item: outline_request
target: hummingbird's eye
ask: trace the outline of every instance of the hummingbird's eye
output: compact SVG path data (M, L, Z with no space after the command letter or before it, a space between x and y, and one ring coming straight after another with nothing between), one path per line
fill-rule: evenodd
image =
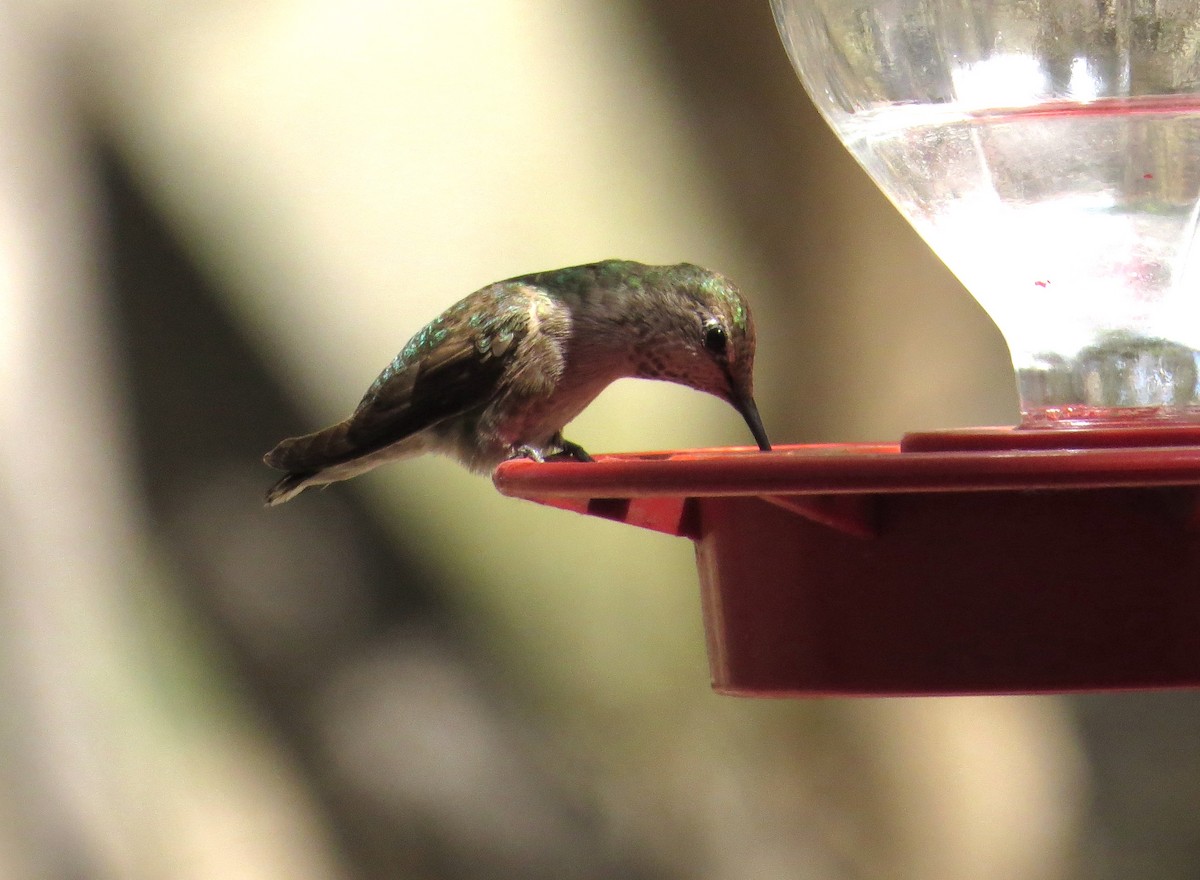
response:
M727 345L727 337L724 329L720 324L714 323L707 323L704 328L704 346L711 353L718 356L722 356L725 354Z

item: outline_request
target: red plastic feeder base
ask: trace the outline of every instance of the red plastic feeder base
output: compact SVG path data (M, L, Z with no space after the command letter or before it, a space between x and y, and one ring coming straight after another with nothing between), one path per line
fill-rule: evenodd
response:
M500 466L493 479L502 493L689 538L695 542L714 687L723 692L751 695L891 695L1043 692L1200 686L1200 427L1048 430L993 429L908 435L900 445L792 446L765 453L743 448L603 456L595 463L513 461Z

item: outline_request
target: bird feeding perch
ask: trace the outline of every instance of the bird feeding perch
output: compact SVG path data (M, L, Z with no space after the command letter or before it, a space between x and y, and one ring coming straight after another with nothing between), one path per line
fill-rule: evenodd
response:
M716 449L599 456L594 464L505 462L492 477L501 493L687 538L695 544L713 687L724 693L767 696L1025 693L1198 686L1200 673L1200 427L1128 428L1083 430L988 429L907 435L902 443L778 447L770 455L747 449Z

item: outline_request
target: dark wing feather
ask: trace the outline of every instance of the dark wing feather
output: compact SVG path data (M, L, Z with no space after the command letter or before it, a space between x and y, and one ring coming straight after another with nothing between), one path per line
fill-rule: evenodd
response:
M272 467L293 472L314 471L375 452L442 421L482 406L495 391L528 331L528 297L524 297L524 309L509 309L503 316L477 327L468 324L448 329L443 339L397 369L389 368L390 375L367 393L353 414L343 422L310 435L284 440L263 459Z

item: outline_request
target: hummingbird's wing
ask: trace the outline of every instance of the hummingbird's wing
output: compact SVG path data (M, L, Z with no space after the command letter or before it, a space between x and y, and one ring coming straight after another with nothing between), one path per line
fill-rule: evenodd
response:
M443 316L433 342L417 346L411 356L390 366L373 385L349 419L313 434L284 440L264 458L269 466L292 472L310 472L366 456L402 440L444 420L483 406L493 397L531 328L530 297L523 295L523 307L509 309L477 325Z

